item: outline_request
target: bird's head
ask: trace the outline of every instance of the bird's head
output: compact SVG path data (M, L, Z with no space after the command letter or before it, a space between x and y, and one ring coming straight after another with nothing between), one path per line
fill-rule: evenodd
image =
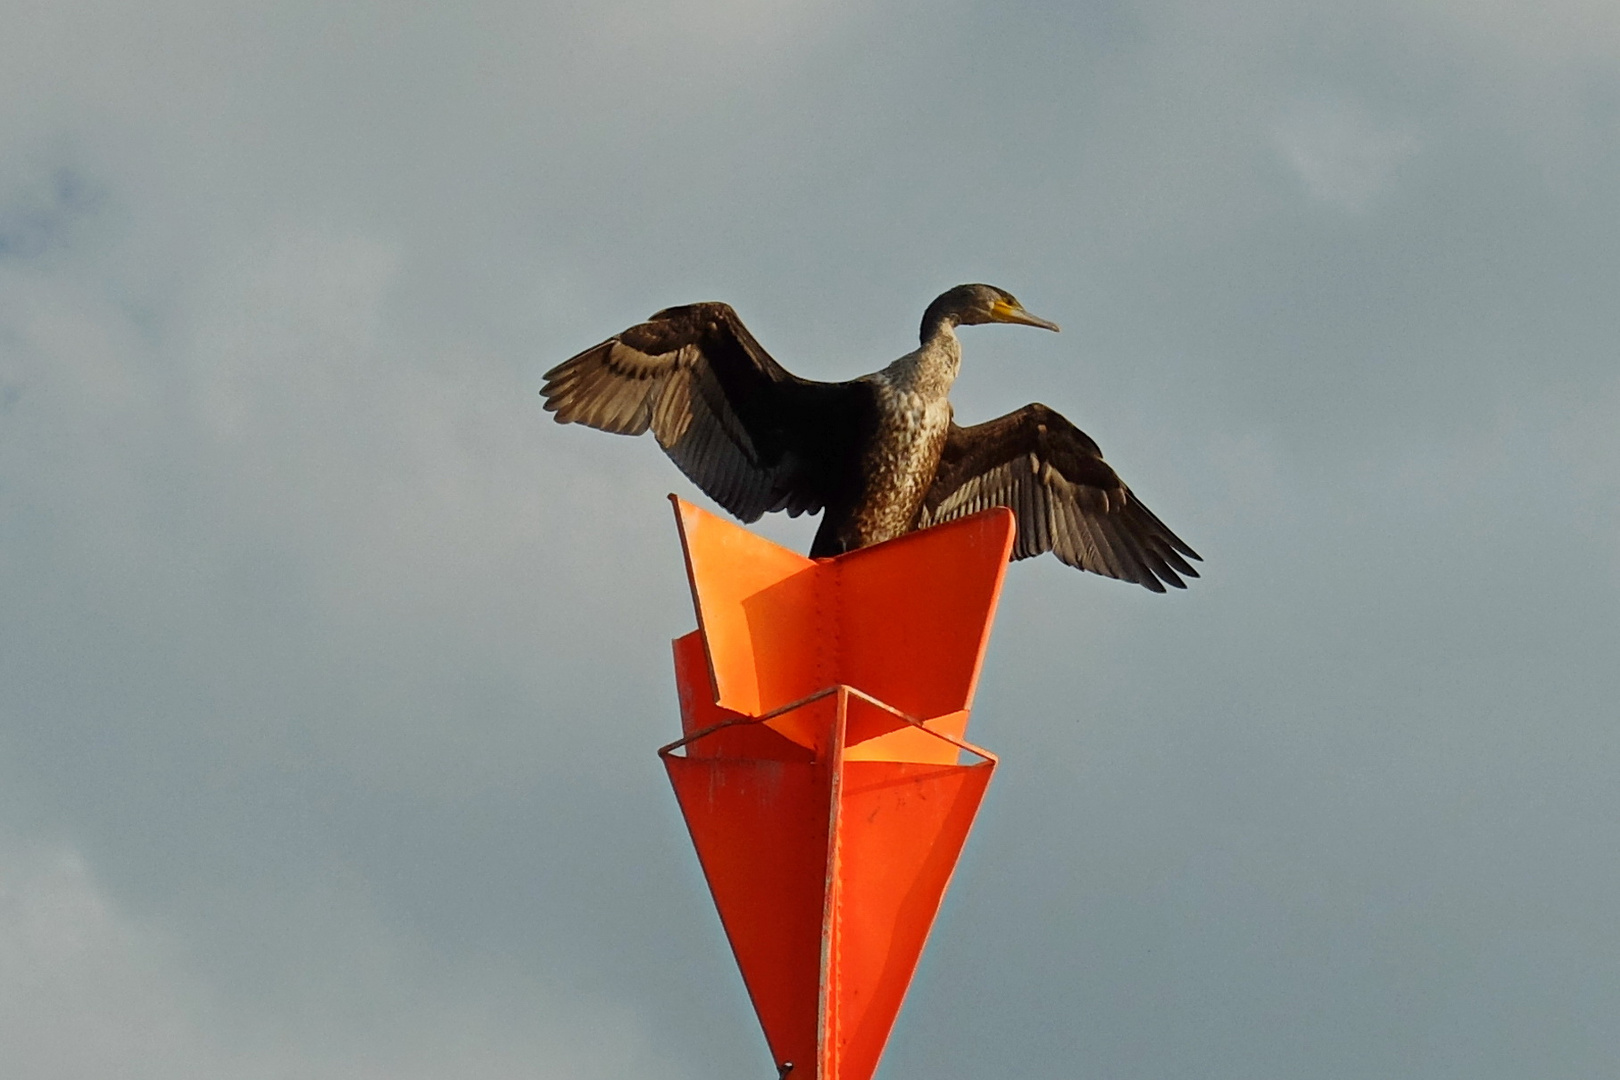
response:
M964 284L948 290L931 303L923 319L923 337L928 337L932 329L943 321L955 325L972 325L988 323L1009 323L1033 326L1057 332L1059 328L1057 324L1028 313L1015 297L1003 289L985 284Z

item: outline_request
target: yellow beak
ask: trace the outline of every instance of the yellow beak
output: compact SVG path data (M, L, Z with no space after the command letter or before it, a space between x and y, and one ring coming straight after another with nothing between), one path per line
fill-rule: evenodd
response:
M1020 306L997 300L992 307L992 318L997 322L1027 325L1058 332L1060 328L1057 324L1030 314Z

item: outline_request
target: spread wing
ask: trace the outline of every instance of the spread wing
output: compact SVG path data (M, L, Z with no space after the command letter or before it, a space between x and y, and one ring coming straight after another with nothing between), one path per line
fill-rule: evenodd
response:
M578 423L618 434L639 435L650 429L665 452L696 485L741 520L752 522L768 511L785 509L795 515L820 509L824 500L807 459L804 435L810 411L838 385L812 382L791 375L764 351L728 304L701 303L667 309L551 369L540 392L559 423Z
M1069 565L1164 592L1165 584L1185 589L1181 576L1199 576L1187 560L1201 558L1135 497L1102 458L1098 445L1061 415L1042 404L1033 404L995 420L965 428L952 424L936 476L924 502L919 526L926 526L1000 505L1013 509L1017 524L1014 559L1051 551Z

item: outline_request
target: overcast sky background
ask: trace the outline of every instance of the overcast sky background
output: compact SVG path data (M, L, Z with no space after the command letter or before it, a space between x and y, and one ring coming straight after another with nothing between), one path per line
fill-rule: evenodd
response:
M1365 3L799 0L387 3L5 0L0 32L0 1053L8 1078L490 1078L766 1080L772 1069L653 750L678 730L668 641L694 625L665 492L694 493L652 443L551 424L535 393L545 369L666 304L724 298L788 367L811 378L853 377L913 347L921 308L958 281L993 281L1066 329L969 328L957 415L975 421L1042 399L1091 433L1136 492L1208 560L1190 592L1162 597L1037 559L1011 568L970 734L1003 761L887 1055L882 1078L1584 1078L1620 1072L1620 8L1610 0L1407 0ZM772 537L807 546L812 524L767 525Z

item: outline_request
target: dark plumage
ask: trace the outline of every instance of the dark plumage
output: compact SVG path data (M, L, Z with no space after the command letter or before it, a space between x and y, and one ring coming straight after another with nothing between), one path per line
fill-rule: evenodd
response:
M714 500L745 522L780 509L794 515L825 510L810 555L831 556L997 505L1012 508L1018 522L1014 559L1051 551L1067 564L1163 592L1165 584L1181 588L1199 556L1135 498L1106 463L1095 443L1054 410L1035 403L995 420L965 428L954 424L947 395L961 363L957 325L1002 322L1059 328L1026 312L1010 294L988 285L963 285L944 293L929 306L922 322L921 346L876 373L843 383L814 382L790 374L769 356L726 303L702 303L666 309L549 371L541 393L556 419L632 436L650 430L678 467Z

